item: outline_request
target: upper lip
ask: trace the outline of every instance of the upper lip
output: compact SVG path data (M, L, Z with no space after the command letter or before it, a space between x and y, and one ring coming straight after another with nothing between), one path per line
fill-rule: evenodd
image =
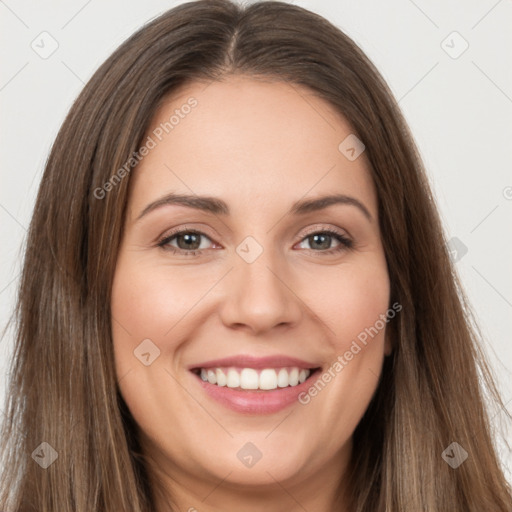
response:
M270 368L295 367L307 369L317 368L320 366L314 363L305 361L300 359L283 355L278 355L261 357L257 357L249 355L242 354L234 356L207 361L199 363L189 366L189 370L201 368L226 367L236 367L261 369Z

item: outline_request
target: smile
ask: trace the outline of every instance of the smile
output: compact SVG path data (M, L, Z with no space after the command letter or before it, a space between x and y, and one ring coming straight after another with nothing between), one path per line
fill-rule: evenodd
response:
M271 390L279 388L294 387L304 382L311 375L311 370L296 367L255 369L253 368L230 368L223 367L219 368L203 368L197 371L203 381L222 387L223 386L234 389L257 390Z
M310 362L282 355L262 357L254 357L246 355L240 355L196 364L188 368L195 381L208 398L230 410L245 414L265 414L274 413L299 402L298 395L308 389L314 377L321 372L321 368L318 363Z

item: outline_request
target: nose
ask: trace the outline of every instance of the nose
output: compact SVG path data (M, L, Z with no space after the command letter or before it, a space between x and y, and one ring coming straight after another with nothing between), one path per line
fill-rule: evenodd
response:
M259 334L269 331L278 326L282 329L286 326L290 328L299 322L303 311L303 303L294 289L293 282L290 272L285 269L285 262L277 260L270 250L264 250L257 260L250 264L237 256L235 267L224 280L225 292L223 303L220 309L221 319L227 327L241 330L245 329L253 334Z

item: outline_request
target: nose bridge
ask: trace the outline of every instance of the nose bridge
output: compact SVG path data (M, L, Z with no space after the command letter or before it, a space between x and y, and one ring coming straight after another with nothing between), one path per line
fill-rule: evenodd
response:
M236 248L235 267L231 273L223 316L224 322L228 324L243 324L255 331L263 331L283 323L295 323L300 316L300 308L297 303L298 299L289 288L290 284L286 283L288 274L282 255L270 243L272 237L267 234L264 241L260 242L253 236L246 237Z

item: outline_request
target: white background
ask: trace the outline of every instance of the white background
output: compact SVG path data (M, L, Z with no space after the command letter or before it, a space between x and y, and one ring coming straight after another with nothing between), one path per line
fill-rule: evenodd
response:
M508 409L512 412L512 343L510 334L512 313L512 175L511 171L512 151L512 0L435 1L415 0L366 1L336 0L294 1L292 2L321 14L352 37L376 65L392 89L412 130L427 168L448 237L456 237L469 249L457 266L485 338L484 345L497 376ZM0 70L1 143L0 206L0 329L4 328L12 311L19 277L22 248L45 161L52 143L71 103L95 70L120 43L146 22L181 2L149 0L143 2L114 0L47 1L0 0L0 31L2 64ZM4 404L3 398L8 358L13 346L13 335L10 329L0 343L0 413ZM44 60L31 47L31 43L42 45L40 37L47 37L45 47L50 49L51 37L59 44L57 50ZM497 440L508 477L512 483L512 457L502 440ZM464 39L470 47L457 58L451 58L463 48ZM508 424L507 440L512 446L512 430ZM504 415L493 418L499 424ZM44 30L52 36L39 36Z

